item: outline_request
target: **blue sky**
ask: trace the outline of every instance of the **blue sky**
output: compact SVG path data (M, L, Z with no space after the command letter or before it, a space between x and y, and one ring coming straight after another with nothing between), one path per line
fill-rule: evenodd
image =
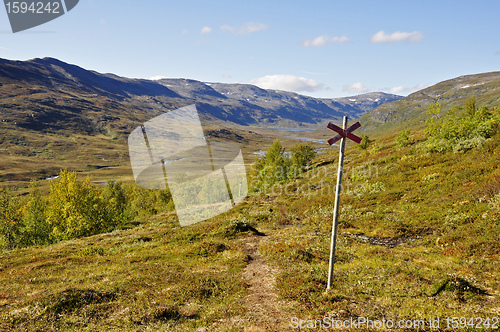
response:
M176 1L154 0L81 0L74 9L62 17L24 32L12 33L5 10L0 9L0 57L15 60L25 60L37 57L54 57L85 68L130 77L147 78L160 77L189 78L207 82L252 83L265 88L283 89L317 97L339 97L374 91L392 92L403 95L444 80L463 75L500 70L500 0L455 1L427 0L414 1L398 0L303 1L241 0L222 1L180 0Z

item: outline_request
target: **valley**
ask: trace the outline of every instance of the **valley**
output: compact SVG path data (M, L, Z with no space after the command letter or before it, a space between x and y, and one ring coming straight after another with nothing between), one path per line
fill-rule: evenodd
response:
M0 186L26 187L31 179L43 179L56 175L61 168L92 175L96 183L110 180L131 181L131 172L126 141L131 131L146 121L164 112L195 103L207 134L214 131L224 130L221 139L230 140L239 137L236 141L242 145L245 158L251 164L254 160L253 152L260 150L262 145L272 142L281 133L264 128L321 128L326 120L339 120L343 113L355 117L384 102L400 98L399 96L377 93L338 99L317 99L283 91L265 90L252 85L236 84L206 83L183 79L165 79L157 81L125 78L91 71L51 58L24 61L0 60L0 115Z
M0 186L11 191L1 191L2 245L0 253L0 329L4 331L294 331L293 322L382 320L420 324L420 330L448 331L452 317L479 318L485 331L497 331L500 314L500 102L498 72L454 78L405 97L377 93L338 99L324 100L240 84L204 83L187 79L137 80L93 72L49 58L20 62L0 60ZM166 111L194 103L199 109L206 139L237 143L242 149L249 182L257 183L241 204L211 219L181 228L168 191L141 191L134 186L126 139L133 128ZM333 288L326 292L330 240L339 147L324 144L334 133L325 127L329 120L338 123L343 114L362 122L365 146L347 141ZM307 143L316 153L301 173L266 176L263 167L283 167L296 153L297 143ZM45 240L16 245L14 235L25 238L37 223L54 222L63 212L71 216L67 232L54 228ZM92 220L74 217L74 201L81 200ZM281 145L279 156L266 158L277 140ZM38 179L37 196L29 182ZM15 219L24 224L15 234ZM80 196L65 195L75 187ZM459 328L473 330L468 320ZM69 204L58 211L59 201ZM365 324L361 330L375 330ZM430 328L437 319L441 325Z

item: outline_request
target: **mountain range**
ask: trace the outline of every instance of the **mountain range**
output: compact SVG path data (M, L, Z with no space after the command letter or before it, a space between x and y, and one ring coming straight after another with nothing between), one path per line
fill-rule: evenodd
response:
M253 144L253 148L244 152L248 156L266 144L268 137L260 136L249 129L267 127L309 127L340 119L344 114L355 119L370 109L383 103L399 99L400 96L376 93L337 99L320 99L289 92L263 89L247 84L206 83L187 79L170 79L154 80L125 78L112 74L104 74L89 70L51 58L22 61L0 60L0 181L7 185L16 185L31 178L43 179L58 173L61 168L87 172L97 169L122 167L104 179L116 178L116 172L130 177L130 165L126 141L129 134L138 126L162 113L195 103L199 111L206 135L229 140L236 138L246 144Z
M164 112L196 103L207 135L229 139L236 137L242 142L253 141L253 148L261 149L269 137L256 134L253 128L318 128L328 121L338 121L346 114L352 119L359 118L364 130L371 136L409 128L420 128L425 125L426 111L431 103L440 102L444 109L463 104L465 99L475 95L478 105L492 107L500 105L500 72L463 76L442 82L404 97L378 92L342 98L315 98L284 91L264 89L248 84L211 83L181 78L166 78L158 80L134 79L89 70L51 58L23 61L0 60L0 181L5 182L52 176L61 168L76 169L84 171L116 165L129 165L126 140L131 131L143 123ZM122 174L130 175L130 169L121 169Z
M373 108L387 102L398 100L400 96L381 93L373 93L346 98L328 99L315 98L284 91L262 89L256 86L247 84L206 83L187 79L163 79L157 81L125 78L110 74L103 74L88 70L51 58L23 61L0 60L0 96L2 111L2 121L16 122L18 126L28 129L56 131L67 129L87 133L103 132L105 128L116 133L125 134L133 127L154 116L171 109L195 103L203 119L214 122L228 122L246 126L250 125L275 127L313 125L321 121L340 119L344 114L356 118Z
M264 174L264 187L227 212L183 228L174 208L184 209L164 191L148 191L125 185L105 185L109 181L133 181L126 139L131 129L161 112L195 102L203 114L205 135L240 143L248 164L256 159L255 150L265 149L278 137L287 149L298 141L282 131L258 128L264 126L302 125L298 119L303 115L313 127L316 116L335 114L327 101L245 85L233 85L174 79L156 81L131 79L88 71L51 59L37 59L25 62L0 61L0 187L10 187L0 194L0 331L44 331L51 330L102 331L174 330L185 331L285 331L303 326L325 329L349 321L372 326L396 327L405 321L406 330L440 330L456 317L474 317L473 324L493 330L500 313L500 166L500 133L496 133L484 145L459 154L449 151L428 153L429 146L420 129L428 103L441 102L445 110L475 95L478 105L499 106L499 73L466 76L444 82L401 99L378 107L361 117L361 124L386 137L378 137L363 150L351 145L347 147L338 228L338 241L332 287L326 291L333 207L339 200L334 194L337 177L337 146L325 149L308 166L286 183L287 174L279 171L282 159L263 166L276 174ZM398 130L402 127L412 128L412 139L399 141L383 129ZM345 105L377 102L378 94L344 99ZM322 129L299 134L308 137L334 136L323 124ZM72 175L59 170L77 171L80 180L89 175L94 186L72 180ZM29 191L26 180L35 178L41 181ZM267 114L276 114L275 121L266 121ZM275 177L284 181L266 186ZM220 187L207 182L215 194ZM281 111L282 104L296 107Z

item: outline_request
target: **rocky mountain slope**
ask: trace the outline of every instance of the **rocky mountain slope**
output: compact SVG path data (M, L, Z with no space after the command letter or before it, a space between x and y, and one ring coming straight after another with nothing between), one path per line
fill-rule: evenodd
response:
M14 122L23 128L39 130L61 130L65 128L87 133L100 132L107 126L112 130L121 134L125 134L131 123L137 124L157 114L174 108L196 103L205 120L233 122L240 125L287 126L311 125L326 119L336 119L346 114L352 117L358 117L368 110L385 102L396 100L401 97L381 93L358 96L347 99L318 99L284 91L264 90L252 85L238 84L205 83L184 79L166 79L158 81L125 78L110 74L102 74L84 69L52 58L23 61L0 60L0 100L4 122Z
M351 97L331 99L314 98L291 92L276 90L267 90L248 84L207 83L184 79L163 79L158 82L186 98L192 100L196 100L201 111L214 115L218 118L234 122L241 125L286 126L311 125L329 119L340 119L344 114L352 118L357 118L369 110L384 103L397 100L400 96L378 92ZM225 118L222 114L231 115Z
M227 140L238 135L248 141L257 136L245 126L270 127L289 127L312 126L316 124L338 119L347 113L351 118L360 116L370 108L400 97L378 93L341 99L318 99L288 92L265 90L251 85L237 84L206 83L184 79L166 79L158 81L120 77L112 74L103 74L50 58L14 61L0 59L0 182L50 177L57 173L62 168L85 171L115 165L129 165L126 138L139 125L164 112L195 103L207 134L221 126L233 129L226 135ZM128 174L131 170L122 170L122 174Z

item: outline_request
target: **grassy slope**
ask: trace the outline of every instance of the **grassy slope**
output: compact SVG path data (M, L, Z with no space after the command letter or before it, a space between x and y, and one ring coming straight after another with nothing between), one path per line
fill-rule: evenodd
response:
M253 195L235 209L206 222L182 229L176 226L176 215L166 214L139 221L139 225L130 229L52 245L0 253L0 329L89 331L102 330L136 331L141 330L200 330L238 331L263 326L251 313L246 296L250 291L243 276L248 258L243 248L258 235L234 227L234 220L248 220L267 235L258 249L275 271L276 289L284 316L296 316L302 319L329 317L344 318L363 316L373 319L428 319L432 317L500 317L500 264L499 255L500 213L489 208L487 200L500 189L500 139L498 135L482 149L464 154L427 154L422 151L422 133L413 133L413 144L399 151L393 144L394 136L375 141L366 152L349 145L346 159L338 244L338 252L333 289L325 294L327 274L337 150L319 156L312 170L296 181L267 194Z
M443 110L448 110L455 106L462 106L467 99L474 96L478 105L490 107L497 107L500 102L499 94L500 86L500 72L493 72L480 74L462 76L441 82L422 90L416 92L396 101L384 104L375 108L362 116L360 120L363 125L362 130L368 132L370 136L379 137L398 132L399 131L409 129L425 128L426 110L431 103L439 103L443 106Z
M373 319L426 318L433 316L499 316L499 245L500 223L498 211L494 214L484 202L491 193L500 190L498 162L500 155L497 149L499 138L487 150L475 151L465 155L447 154L443 155L421 154L418 145L419 137L414 137L416 144L401 151L394 151L390 138L378 142L378 147L363 153L352 148L348 153L345 174L352 179L345 182L340 217L340 247L333 291L327 294L321 293L325 289L332 201L332 195L321 195L321 189L328 193L335 178L334 167L327 166L327 177L312 177L308 184L318 188L309 195L286 197L281 209L282 223L300 224L304 226L279 229L281 243L261 249L283 270L280 280L282 296L298 303L299 316L316 318L329 313L342 316L367 316ZM458 287L447 286L445 291L431 297L450 278L455 282L475 286L493 296L480 296L478 288L468 294ZM307 190L302 183L301 191Z
M78 172L81 178L91 175L94 184L105 183L112 180L132 183L133 179L126 137L112 138L102 134L92 135L61 133L44 133L31 130L18 129L0 132L0 187L20 188L19 193L26 193L31 179L39 179L43 190L48 191L49 181L43 181L60 173L61 168ZM261 131L251 127L242 129L234 128L228 128L218 125L206 125L204 129L206 134L210 136L210 140L235 142L241 146L245 160L253 161L255 157L254 152L265 146L281 133L274 131L265 131L261 134L254 131Z

